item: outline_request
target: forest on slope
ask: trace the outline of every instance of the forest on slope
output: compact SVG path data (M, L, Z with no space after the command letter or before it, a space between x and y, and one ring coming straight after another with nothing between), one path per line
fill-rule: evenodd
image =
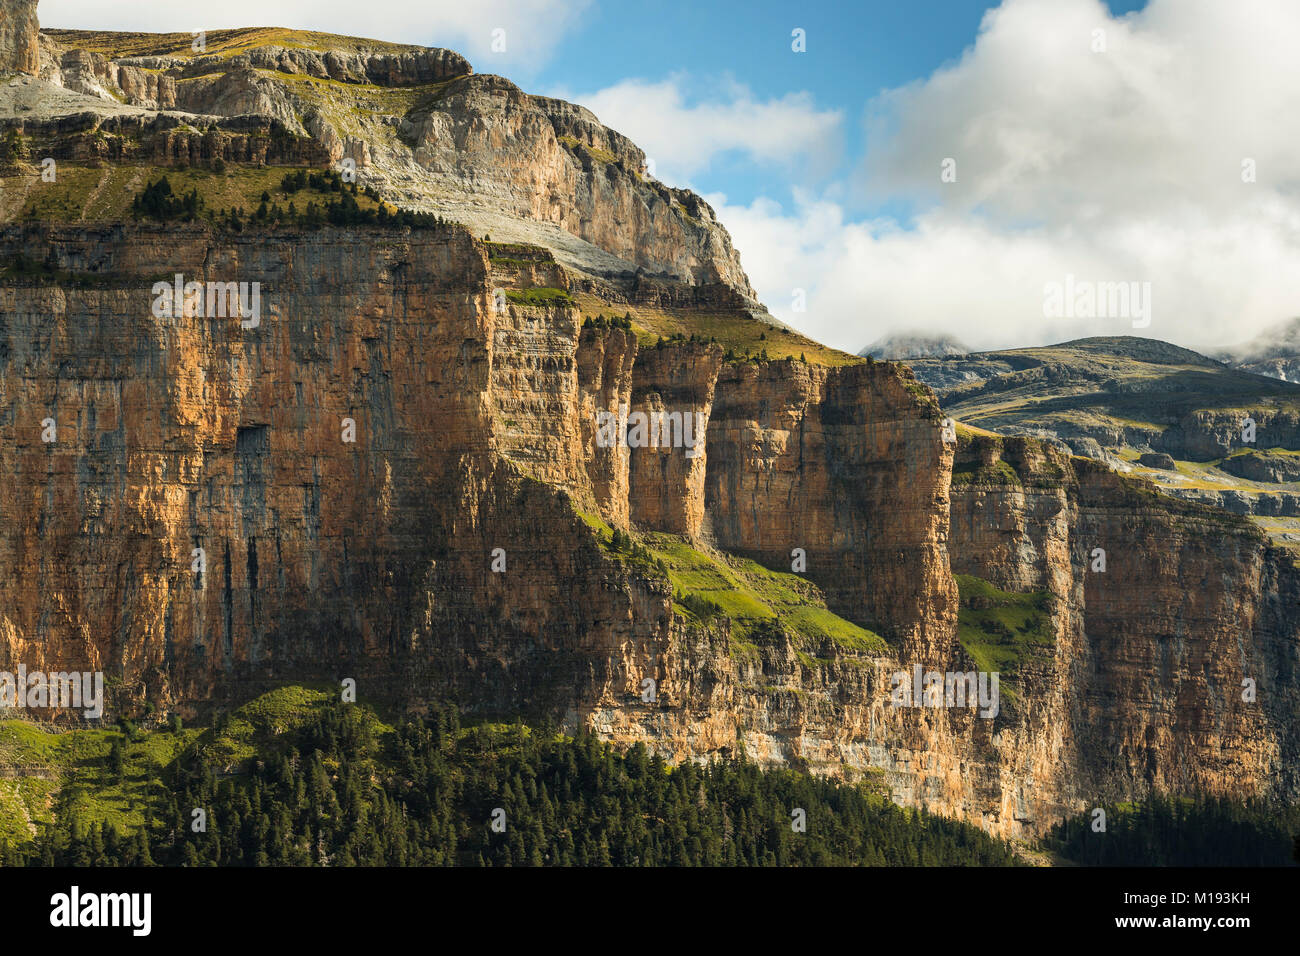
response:
M897 807L867 783L842 784L788 769L761 769L742 754L731 760L670 766L638 745L621 754L589 735L566 737L553 727L503 723L464 727L454 708L387 724L365 706L327 701L323 692L294 687L266 694L198 733L178 725L146 731L126 724L119 732L77 731L52 736L98 735L98 751L61 741L83 773L51 794L52 811L31 839L0 840L0 863L7 865L332 865L483 866L604 865L1014 865L1012 848L967 824ZM129 781L140 822L134 827L111 811L115 788ZM176 737L177 756L163 766L142 757L161 752L156 737ZM0 743L17 731L11 722L0 726Z

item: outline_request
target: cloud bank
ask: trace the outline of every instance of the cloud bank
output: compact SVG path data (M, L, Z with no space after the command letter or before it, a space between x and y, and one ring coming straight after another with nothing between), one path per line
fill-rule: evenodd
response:
M683 184L709 166L718 157L727 153L743 154L748 161L789 171L796 169L815 177L828 172L842 150L842 112L817 108L809 93L795 91L779 98L760 99L746 86L731 79L701 83L683 73L658 82L631 79L589 94L557 90L554 95L585 105L606 124L633 139L655 163L655 175L666 182ZM696 85L706 85L712 96L708 99L692 99L690 89Z

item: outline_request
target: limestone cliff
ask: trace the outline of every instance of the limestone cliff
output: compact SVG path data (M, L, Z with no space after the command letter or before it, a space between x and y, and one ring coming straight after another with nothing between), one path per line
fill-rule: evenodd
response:
M105 151L119 156L140 155L140 138L111 120L129 116L135 127L184 127L201 135L256 116L280 137L304 137L332 163L353 162L358 180L403 207L434 212L468 225L477 235L547 246L570 268L624 284L645 273L692 285L718 284L735 291L755 317L775 323L756 298L725 229L699 195L662 184L649 175L645 153L582 107L552 98L529 95L503 77L474 74L468 61L454 51L274 30L214 31L197 51L190 35L137 35L58 30L47 32L41 76L45 95L22 111L0 99L0 122L9 104L15 120L76 119ZM174 160L190 162L211 160L211 149L192 144ZM58 141L48 155L69 155ZM34 60L24 72L38 73Z
M215 31L197 52L188 37L52 32L42 36L36 68L0 87L0 131L61 165L43 206L39 174L12 147L0 207L0 575L0 669L103 670L110 680L109 717L142 708L204 716L281 682L354 678L363 697L412 708L448 698L477 716L544 715L683 760L730 752L875 784L900 802L968 818L1003 836L1032 836L1065 814L1151 792L1300 796L1300 574L1293 555L1226 511L1172 498L1049 443L955 428L909 368L836 354L767 323L725 231L699 197L655 182L636 146L576 105L529 95L446 51L282 31ZM447 221L361 226L209 215L167 222L131 221L128 196L165 169L233 207L282 184L280 166L313 170L355 162L363 201L439 211ZM894 675L915 670L1000 675L997 709L897 706ZM1166 430L1167 440L1221 454L1235 424L1230 416ZM183 289L256 288L255 314L194 300ZM1295 437L1296 419L1281 407L1258 418L1262 435ZM10 0L1 37L30 36Z
M1168 499L1146 484L1126 479L1087 459L1069 457L1030 439L977 438L962 442L953 493L951 555L954 572L976 575L1012 592L1044 592L1054 609L1054 644L1049 655L1022 669L1022 680L1036 691L1034 707L1054 730L1035 779L1076 802L1146 792L1293 793L1297 785L1297 669L1300 665L1296 594L1300 573L1293 558L1248 524L1215 509ZM1031 815L1041 819L1045 808L1030 800Z
M1024 835L1095 802L1158 791L1296 794L1299 573L1289 558L1231 515L1162 497L1097 465L1026 439L944 441L934 397L899 366L725 360L717 345L681 341L646 347L621 327L584 328L578 307L497 300L503 274L489 247L456 225L429 231L269 229L241 236L194 226L6 226L0 254L46 265L0 281L0 571L17 584L0 597L0 666L106 670L115 709L143 700L191 714L284 680L356 678L364 695L412 704L449 696L479 714L547 713L626 743L642 740L676 759L733 751L837 775L874 777L896 800L966 817L1004 835ZM890 706L894 671L979 669L997 660L1005 689L999 714ZM261 281L261 319L155 315L153 283L176 272L193 281ZM703 450L603 447L596 441L596 411L699 413ZM792 602L782 615L700 612L682 590L768 585L761 597ZM1030 600L1034 612L1000 631L986 609L1001 600ZM608 529L633 528L652 556L620 551ZM1110 558L1104 574L1088 571L1097 546ZM1242 679L1256 681L1258 699L1243 701Z

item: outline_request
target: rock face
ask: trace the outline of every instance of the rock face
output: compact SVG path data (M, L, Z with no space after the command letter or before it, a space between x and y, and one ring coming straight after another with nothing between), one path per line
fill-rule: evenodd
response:
M0 75L8 73L38 74L40 69L39 25L36 12L37 0L0 0Z
M1253 481L1273 483L1280 483L1300 481L1300 455L1293 455L1275 452L1250 452L1230 456L1224 460L1221 466L1227 472Z
M323 166L329 162L329 155L319 142L308 137L287 136L273 120L253 115L225 118L200 131L188 125L177 115L136 112L102 116L86 113L50 119L32 115L12 124L21 134L42 141L41 155L86 164L136 164L166 167L173 164L208 165L216 159L254 165Z
M706 496L718 545L773 567L790 567L792 548L803 548L813 577L826 591L829 606L841 615L895 636L908 652L934 659L947 653L955 623L956 597L946 555L948 448L937 439L940 418L930 396L894 366L809 367L798 363L746 363L727 366L719 379L710 430Z
M1176 469L1175 463L1172 457L1163 453L1144 453L1139 456L1138 461L1140 465L1151 468L1171 471Z
M1294 598L1300 575L1293 558L1248 525L1214 509L1178 502L1082 458L1067 459L1026 439L977 439L958 454L959 463L977 456L1009 464L1010 469L986 470L953 494L951 555L954 571L977 575L1009 590L1047 592L1053 605L1056 637L1050 656L1021 669L1022 689L1033 701L1013 749L1038 760L1024 815L1040 821L1053 813L1046 792L1065 804L1147 791L1231 793L1254 789L1288 792L1297 786L1296 676L1300 653ZM1105 552L1105 571L1098 570L1097 548Z
M1300 356L1291 355L1280 357L1263 359L1242 364L1240 368L1257 374L1279 379L1287 382L1300 383Z
M898 801L964 817L1006 836L1034 835L1065 813L1151 791L1297 795L1300 574L1290 558L1232 515L1175 500L1032 439L943 441L939 408L907 370L887 362L830 369L797 362L724 361L716 346L682 341L644 349L622 328L583 328L573 307L497 307L490 249L459 227L413 232L332 229L225 235L203 226L81 226L0 230L0 254L48 263L54 279L15 275L0 282L0 572L16 585L0 593L0 668L103 669L115 679L111 707L144 700L191 715L286 680L355 678L364 695L410 705L446 697L479 714L548 714L624 745L640 741L677 760L735 751L836 776L873 778ZM780 622L740 637L730 617L702 620L683 612L664 573L611 551L601 525L682 534L704 555L715 545L782 571L802 549L809 583L841 619L875 630L881 644L805 637ZM977 602L957 594L954 571L1040 602L1046 638L1004 667L999 714L892 706L893 674L978 668L969 635ZM260 282L259 324L156 310L159 274L191 281ZM703 453L599 444L596 411L701 414ZM508 268L546 277L542 259ZM1107 570L1094 573L1095 548L1107 551ZM641 698L645 678L656 680L657 699Z
M1163 489L1166 493L1185 500L1200 501L1233 514L1269 517L1300 517L1300 494L1292 492L1261 493L1199 488L1183 488L1174 487Z
M15 123L96 119L91 132L102 151L139 159L141 143L101 120L127 113L139 123L198 130L196 136L254 118L273 126L275 138L306 137L332 163L353 159L361 182L403 207L432 212L466 225L477 235L547 246L570 269L628 286L646 276L699 287L718 286L730 290L755 317L776 324L755 296L728 234L708 204L691 191L670 188L654 179L643 151L582 107L556 99L529 95L503 77L474 74L468 60L453 51L410 46L379 50L318 50L272 43L218 53L111 56L76 45L112 46L114 36L55 30L45 37L44 69L34 51L27 70L75 97L44 96L36 105L4 102L18 94L0 92L0 125L8 114ZM265 31L233 31L255 37Z
M1155 449L1182 460L1205 461L1223 457L1243 448L1242 437L1243 417L1239 412L1199 411L1185 417L1165 430L1152 444ZM1258 446L1300 451L1300 412L1293 409L1274 410L1266 408L1252 411L1250 416L1256 424Z
M646 156L625 137L603 126L587 109L558 100L528 95L503 77L470 75L458 80L425 107L407 114L400 129L428 183L419 188L431 198L454 195L454 202L434 201L431 206L463 221L477 220L476 207L490 209L492 218L481 219L488 227L504 213L516 219L551 224L636 267L691 283L722 283L755 298L729 239L708 204L689 191L671 189L644 175ZM532 239L532 235L515 235L504 222L490 232L501 238ZM405 195L416 206L426 200L420 191Z

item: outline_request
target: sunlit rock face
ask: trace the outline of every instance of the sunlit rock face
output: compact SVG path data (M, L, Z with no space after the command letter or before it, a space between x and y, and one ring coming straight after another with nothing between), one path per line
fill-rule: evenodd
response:
M17 73L36 75L40 71L39 29L36 0L0 0L0 74Z

